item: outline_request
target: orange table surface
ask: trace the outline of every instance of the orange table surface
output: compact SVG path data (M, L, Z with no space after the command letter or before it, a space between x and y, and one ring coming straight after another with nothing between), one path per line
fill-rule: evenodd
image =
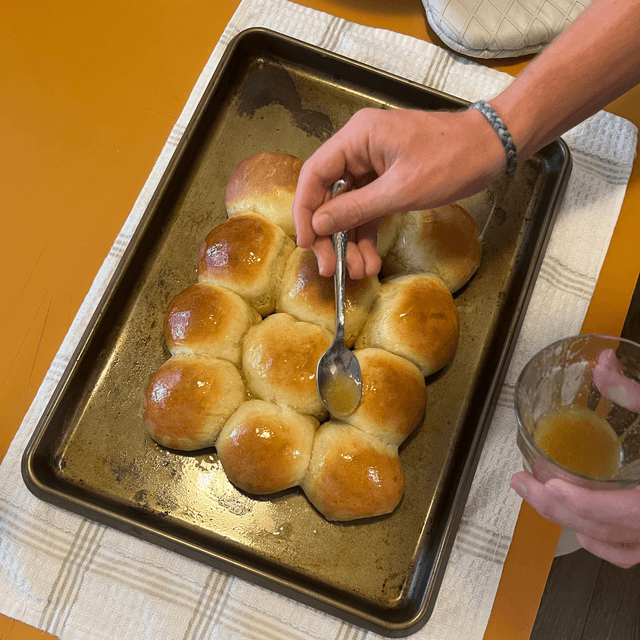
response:
M5 308L0 356L0 459L7 449L100 266L131 209L216 42L237 7L239 0L181 0L129 3L60 1L53 3L37 0L33 3L6 3L0 25L0 141L0 207L0 299ZM528 639L547 577L559 531L526 506L521 511L486 634L486 640ZM640 255L636 244L640 234L640 169L636 161L617 226L582 330L619 335L640 269ZM301 4L369 26L385 28L442 45L427 24L420 0L299 0ZM0 640L25 640L51 636L0 615ZM636 88L607 109L640 125L640 88ZM528 62L529 58L480 62L515 76Z

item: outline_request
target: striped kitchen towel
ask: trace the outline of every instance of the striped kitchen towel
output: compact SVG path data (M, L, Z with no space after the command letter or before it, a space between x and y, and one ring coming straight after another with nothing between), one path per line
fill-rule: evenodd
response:
M247 27L265 27L467 100L489 99L510 83L512 77L461 58L434 45L395 33L365 27L282 0L243 0L214 50L111 252L106 258L0 468L0 612L66 639L108 640L124 638L158 640L194 639L373 640L376 635L212 568L46 504L28 493L20 474L21 455L104 290L113 275L221 57L232 38ZM509 477L522 467L513 432L512 396L516 375L532 354L551 341L580 331L620 210L635 154L638 131L631 123L603 111L564 136L572 152L574 167L482 454L436 605L430 620L414 637L423 640L481 640L485 630L520 506L520 500L509 488Z

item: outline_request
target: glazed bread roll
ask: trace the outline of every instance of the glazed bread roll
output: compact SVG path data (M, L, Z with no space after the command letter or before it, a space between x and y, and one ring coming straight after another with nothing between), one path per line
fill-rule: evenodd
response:
M246 390L238 369L229 361L204 355L198 356L179 355L171 358L159 368L148 387L144 407L144 422L152 438L161 445L179 450L190 451L213 446L224 424L246 398Z
M443 280L451 292L455 292L468 282L480 265L482 248L479 238L480 233L476 222L464 208L457 204L450 204L439 208L421 211L413 211L392 216L397 227L393 232L394 237L384 257L382 270L385 275L394 275L408 273L433 273ZM393 228L394 224L392 220L388 227Z
M277 405L259 400L251 400L242 404L224 426L216 443L217 453L229 480L241 490L260 495L278 492L297 485L301 482L309 463L314 438L318 423L315 419Z
M361 333L356 342L356 349L374 347L387 350L409 360L418 366L424 376L428 376L445 366L454 354L459 336L459 318L457 309L449 289L439 277L431 274L418 274L394 277L382 283L379 295Z
M228 215L231 216L241 211L251 210L263 216L279 226L292 238L296 236L292 215L293 199L302 163L300 159L285 153L271 152L262 152L247 158L240 163L230 176L225 191L225 202Z
M201 281L231 289L242 297L263 316L274 312L278 285L287 259L296 245L279 226L256 214L245 212L225 221L213 229L207 236L201 248L198 258L198 276Z
M427 389L424 377L416 365L408 360L383 349L369 348L354 351L361 368L362 376L362 395L360 403L355 412L344 421L395 446L399 446L415 428L423 416L427 399Z
M316 434L308 470L300 484L310 502L330 521L344 521L377 516L392 512L400 502L404 489L404 476L396 447L345 423L329 421L320 426Z
M239 295L228 289L200 282L185 289L174 297L168 306L165 316L164 327L165 340L172 355L187 354L204 354L226 359L239 367L241 362L241 341L249 327L261 320L261 316L244 301Z
M335 332L335 293L333 277L327 278L320 276L316 257L311 249L295 248L287 261L280 284L276 306L276 311L290 314L299 320L318 324L333 333ZM379 290L379 281L377 277L366 277L360 280L351 280L347 275L345 291L345 333L344 342L350 348L355 344L355 340L362 329Z
M252 397L287 406L301 413L310 415L320 420L328 415L321 402L316 385L316 369L318 360L333 341L333 335L325 329L315 324L298 321L289 314L277 313L266 318L260 323L249 329L243 345L242 368L248 388Z

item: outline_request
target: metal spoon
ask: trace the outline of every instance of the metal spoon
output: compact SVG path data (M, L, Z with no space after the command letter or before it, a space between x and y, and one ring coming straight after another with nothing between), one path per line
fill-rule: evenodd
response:
M362 380L360 366L356 357L344 344L345 294L345 262L347 243L347 231L335 233L332 237L336 258L336 268L334 276L336 311L336 327L334 341L318 362L316 373L317 387L324 406L334 418L343 419L352 414L360 402L362 391ZM347 177L334 183L331 193L332 198L351 189L351 179Z

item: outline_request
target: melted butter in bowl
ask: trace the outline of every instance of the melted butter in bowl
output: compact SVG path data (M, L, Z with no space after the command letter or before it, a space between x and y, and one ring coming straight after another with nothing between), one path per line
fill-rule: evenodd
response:
M618 470L621 458L620 443L616 433L604 417L586 408L566 408L545 414L538 420L534 434L534 441L545 453L571 471L599 478L613 478Z

